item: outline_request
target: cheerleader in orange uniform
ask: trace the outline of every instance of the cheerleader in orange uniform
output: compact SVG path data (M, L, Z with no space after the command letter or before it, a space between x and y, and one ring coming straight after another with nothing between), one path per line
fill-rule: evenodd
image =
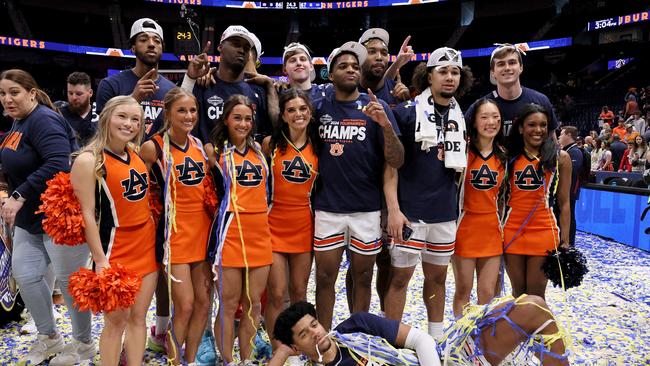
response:
M271 156L272 186L272 202L269 214L269 223L273 248L273 260L267 286L269 299L265 312L266 329L273 344L277 346L272 333L276 318L283 309L287 292L292 303L306 300L306 290L312 262L313 226L313 215L310 199L318 168L317 148L318 140L317 128L312 119L312 107L308 96L301 90L291 88L282 94L279 102L282 125L273 135L265 138L263 144L263 149L267 156ZM290 291L288 287L286 274L288 270L289 275Z
M122 335L126 331L125 342L126 356L129 365L140 365L144 354L146 334L146 314L155 288L158 268L155 257L155 228L148 202L148 174L146 165L136 152L143 135L143 111L138 102L130 96L117 96L108 101L100 115L98 131L94 138L79 154L74 162L71 173L71 182L80 204L85 225L85 236L91 252L96 272L99 273L105 268L118 263L138 273L142 278L142 285L133 305L127 309L120 309L104 314L104 324L99 345L103 365L117 365L122 347ZM99 212L96 217L96 206Z
M204 179L208 170L207 160L201 142L190 134L197 122L197 103L192 93L177 87L172 89L164 97L164 125L161 131L142 145L141 157L149 164L158 184L168 192L168 209L164 212L158 225L157 245L163 246L167 237L170 245L162 251L171 265L171 275L178 281L171 281L171 294L173 305L172 326L175 344L178 349L185 345L184 359L189 363L194 362L203 330L208 319L210 303L210 265L205 261L209 231L212 219L204 206ZM180 362L179 354L170 352L176 363ZM172 172L167 171L171 165Z
M549 114L543 107L535 104L528 104L521 109L508 138L508 151L510 159L508 185L509 192L504 220L504 247L506 268L513 290L513 296L517 297L523 294L545 296L547 280L541 268L546 252L560 246L568 246L570 217L569 194L571 179L571 159L565 151L559 150L555 141L549 133L548 128ZM551 208L556 198L560 209L560 223L559 227Z
M477 276L477 292L478 304L486 304L494 297L498 276L503 243L498 203L502 185L505 175L507 158L501 142L503 138L500 113L497 105L492 99L484 98L477 103L468 125L471 140L468 156L468 166L466 170L460 203L462 208L456 236L456 249L452 259L455 278L455 291L453 307L455 317L462 316L462 308L469 302L474 280L474 272Z
M240 303L244 307L238 330L241 361L249 360L252 352L251 342L257 331L261 310L260 300L266 284L272 259L272 250L268 220L267 186L268 168L260 146L253 140L254 126L254 107L247 97L240 95L232 95L225 104L223 112L212 133L211 144L205 144L209 159L216 164L215 183L221 203L210 234L209 257L213 262L213 270L217 277L217 290L220 300L218 313L214 328L217 346L225 364L233 363L234 323L235 313Z

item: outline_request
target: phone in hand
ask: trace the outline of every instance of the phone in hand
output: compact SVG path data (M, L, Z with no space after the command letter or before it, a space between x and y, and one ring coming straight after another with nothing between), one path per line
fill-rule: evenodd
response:
M402 229L402 240L404 241L408 241L411 237L413 233L413 229L407 225L405 224Z

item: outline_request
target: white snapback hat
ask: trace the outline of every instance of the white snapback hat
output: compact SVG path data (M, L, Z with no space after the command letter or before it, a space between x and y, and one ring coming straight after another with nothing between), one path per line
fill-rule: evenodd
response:
M235 37L239 37L243 38L248 41L251 47L255 47L256 46L251 32L244 27L240 25L231 25L225 29L221 36L220 43L230 38ZM258 49L258 56L260 53Z
M158 35L162 41L164 40L162 27L156 22L149 18L141 18L134 22L131 28L130 35L130 39L140 33L145 32L150 32Z
M375 38L381 40L388 48L389 40L389 35L387 31L381 28L370 28L364 32L359 40L359 43L364 44L368 41Z
M365 47L361 43L350 41L345 43L341 46L333 50L330 54L327 60L327 68L328 72L331 72L332 63L335 58L339 55L344 52L349 52L355 54L357 58L358 62L360 66L364 63L367 57L367 51Z
M427 63L427 67L450 66L455 66L459 68L463 67L462 61L462 57L460 52L452 48L446 47L442 47L433 51L429 56Z

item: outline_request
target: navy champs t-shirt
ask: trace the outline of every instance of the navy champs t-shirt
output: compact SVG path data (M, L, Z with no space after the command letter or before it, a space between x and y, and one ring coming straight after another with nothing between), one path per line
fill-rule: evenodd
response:
M147 138L159 131L163 124L164 120L164 115L163 111L165 94L176 85L158 73L158 78L155 82L159 88L158 91L140 103L144 111L145 134ZM123 95L131 95L137 83L141 79L130 69L106 78L101 81L98 87L96 100L97 114L101 113L107 101L116 96Z
M266 90L256 85L252 85L244 81L240 81L233 83L226 82L219 79L214 75L216 83L208 88L195 85L193 93L197 99L199 107L199 121L193 133L198 138L204 143L209 142L210 134L220 116L223 112L224 106L228 99L233 95L239 94L248 97L255 106L256 137L265 136L271 134L271 126L268 116L267 109Z
M363 113L362 108L370 102L370 96L361 92L357 100L348 102L338 102L333 93L316 104L316 120L319 124L319 133L323 142L323 146L319 154L319 169L321 181L321 189L316 193L314 209L337 213L370 212L380 210L381 202L383 167L384 162L383 147L384 142L382 127ZM386 103L378 100L383 106L396 134L400 134L392 112Z
M507 136L520 109L527 104L534 103L542 106L549 112L551 119L548 126L549 133L556 130L558 126L558 122L551 103L547 96L533 89L522 87L522 92L519 97L513 100L507 100L500 97L496 90L484 96L493 100L497 103L501 116L502 124L504 127L504 135ZM465 114L465 120L470 121L475 108L476 102L474 102L468 109Z

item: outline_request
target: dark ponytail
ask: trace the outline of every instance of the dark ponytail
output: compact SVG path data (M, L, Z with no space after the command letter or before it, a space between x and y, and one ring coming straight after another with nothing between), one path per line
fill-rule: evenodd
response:
M38 103L47 107L58 113L59 113L59 109L55 107L50 98L44 91L40 89L38 85L32 75L25 71L20 69L11 69L3 71L0 75L0 80L9 80L14 82L18 84L23 88L28 91L35 90L36 94L36 100Z

